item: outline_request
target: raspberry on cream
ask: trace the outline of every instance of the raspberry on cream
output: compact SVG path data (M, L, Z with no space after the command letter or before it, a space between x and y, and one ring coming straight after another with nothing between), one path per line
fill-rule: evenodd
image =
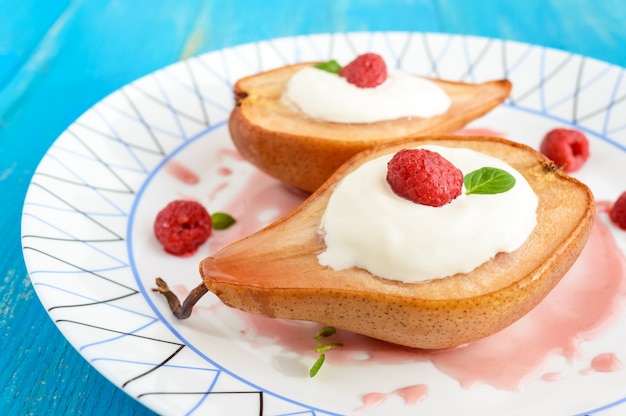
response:
M462 193L464 181L463 173L449 161L438 153L423 149L403 149L393 156L387 166L386 180L396 195L416 203L437 207L447 204Z
M365 53L360 55L347 65L340 69L339 76L344 77L348 82L361 88L373 88L383 83L387 78L387 67L385 61L380 55L373 53Z
M536 226L537 196L523 176L502 160L468 149L429 145L422 148L439 153L466 174L486 166L502 169L510 173L516 180L515 186L507 192L487 195L463 193L446 205L439 207L416 204L396 195L386 181L387 164L393 155L389 155L367 162L345 177L333 191L319 228L327 249L317 256L320 264L338 270L355 267L364 269L378 276L407 283L417 282L450 276L459 273L468 273L500 252L512 252L523 244Z

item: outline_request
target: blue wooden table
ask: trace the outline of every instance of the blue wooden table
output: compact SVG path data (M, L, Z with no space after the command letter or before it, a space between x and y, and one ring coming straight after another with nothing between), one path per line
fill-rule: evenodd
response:
M97 373L65 340L49 318L33 291L21 254L20 231L20 214L26 190L38 162L59 134L78 116L106 95L139 77L164 66L197 54L243 43L277 37L326 32L390 30L459 33L507 39L547 46L626 66L626 4L621 0L531 0L520 1L422 0L274 0L256 1L172 0L54 0L2 0L0 4L0 194L2 199L0 221L0 381L0 414L59 414L68 415L153 414Z

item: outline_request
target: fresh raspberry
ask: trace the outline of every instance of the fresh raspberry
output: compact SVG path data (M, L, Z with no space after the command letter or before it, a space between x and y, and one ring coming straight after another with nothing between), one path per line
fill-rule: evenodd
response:
M463 173L450 162L438 153L424 149L404 149L395 154L388 164L387 181L397 195L416 203L437 207L447 204L461 194L463 183Z
M350 83L362 88L373 88L383 83L387 78L387 70L386 63L380 55L373 53L365 53L360 55L351 62L342 68L339 75L345 78Z
M185 255L192 254L202 244L207 240L211 233L212 229L212 221L211 217L205 208L199 202L184 200L177 200L170 203L158 213L153 226L154 232L157 239L163 246L166 252L176 255Z
M589 156L589 144L587 138L579 131L571 129L559 128L550 131L544 138L540 147L541 152L558 166L563 168L566 172L574 172L581 168Z
M609 216L612 222L622 230L626 230L626 192L623 192L615 202L612 207L609 213Z

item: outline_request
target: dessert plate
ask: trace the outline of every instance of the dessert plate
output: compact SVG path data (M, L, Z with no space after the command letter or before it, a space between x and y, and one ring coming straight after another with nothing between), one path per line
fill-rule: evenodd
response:
M401 32L361 32L344 34L323 34L270 40L212 52L169 66L123 87L89 109L58 138L41 161L30 184L23 209L22 236L24 258L38 297L64 336L99 372L140 402L159 413L171 415L230 414L244 415L447 414L514 415L549 414L614 414L626 412L626 352L624 266L626 235L610 225L605 210L625 188L626 166L626 86L622 81L625 69L584 57L533 45L477 37ZM150 291L159 275L182 297L200 282L197 266L203 257L285 215L305 198L252 168L233 150L226 123L233 102L232 85L241 76L300 61L337 59L345 62L364 51L377 51L393 66L418 74L470 82L509 77L515 88L506 103L464 129L464 134L496 134L537 147L548 129L571 126L584 132L590 140L592 157L575 176L590 185L600 206L594 235L580 261L535 314L496 338L448 352L432 354L403 350L339 331L332 339L344 344L326 353L326 362L313 379L307 372L318 356L314 353L317 324L263 319L229 309L210 294L201 300L190 318L181 322L172 317L162 297ZM190 197L203 203L211 212L226 211L238 220L232 228L216 232L193 256L177 257L166 254L152 235L152 222L157 212L171 200Z

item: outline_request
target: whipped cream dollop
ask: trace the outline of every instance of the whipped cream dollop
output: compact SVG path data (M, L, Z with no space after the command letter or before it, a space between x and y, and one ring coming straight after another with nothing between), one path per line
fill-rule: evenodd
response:
M493 167L505 170L515 177L517 183L511 190L498 194L465 194L465 188L461 195L444 206L434 207L417 204L396 195L386 181L387 164L394 154L387 155L365 163L342 180L334 190L322 219L319 229L327 248L318 255L319 264L338 270L357 267L384 278L410 283L470 272L500 252L512 252L523 244L536 226L536 213L538 198L524 177L504 161L469 149L428 145L419 147L439 153L466 174L483 167Z
M311 118L332 122L347 123L368 123L405 117L415 117L426 118L445 113L451 104L451 99L438 85L426 79L398 71L388 70L388 76L386 81L374 88L360 88L346 81L345 77L312 67L307 67L294 74L288 82L282 98L289 104L295 105L298 109Z

